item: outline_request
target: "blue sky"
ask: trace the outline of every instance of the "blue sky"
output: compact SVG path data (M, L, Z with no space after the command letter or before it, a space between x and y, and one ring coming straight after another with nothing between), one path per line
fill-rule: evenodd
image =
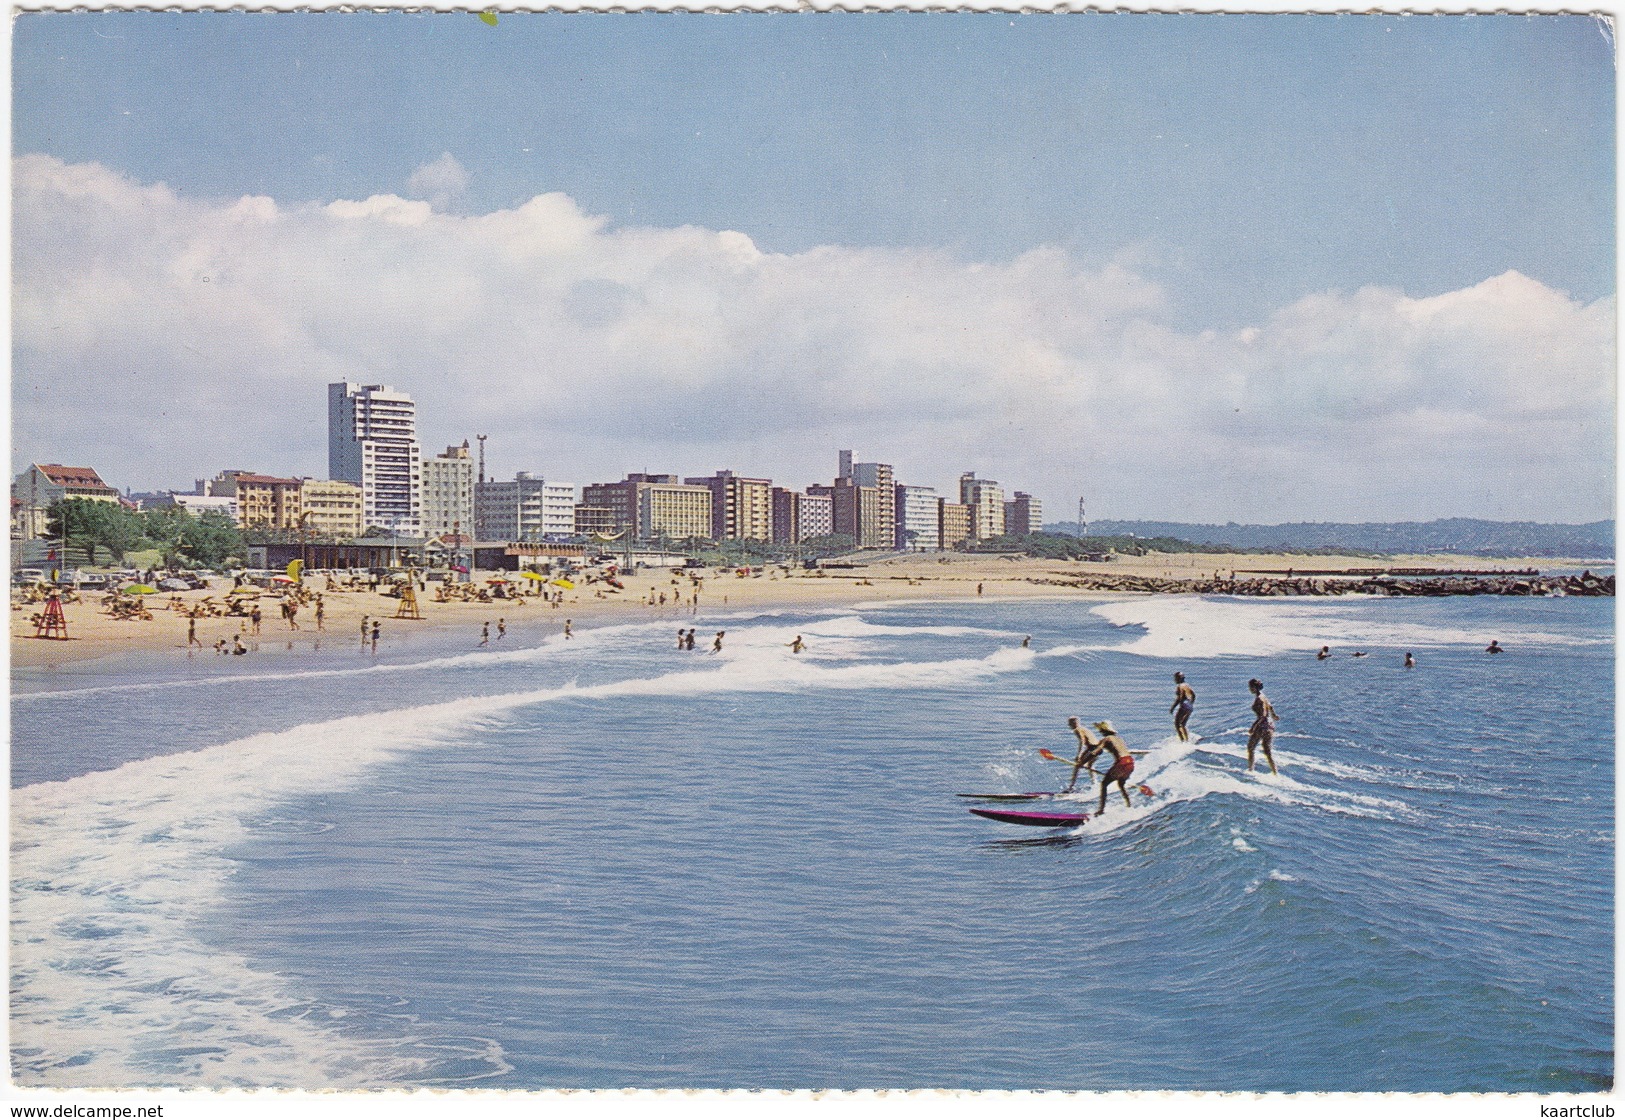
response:
M103 167L139 186L161 182L190 204L228 206L243 195L269 196L282 208L413 192L413 174L449 155L452 188L433 201L446 220L513 211L535 196L557 191L614 229L741 231L762 254L802 257L825 246L903 256L929 250L937 267L1005 267L1036 248L1059 251L1077 275L1125 271L1157 291L1133 312L1181 339L1260 328L1305 297L1383 287L1414 301L1469 290L1509 271L1569 300L1577 315L1614 295L1613 48L1588 17L1088 15L504 15L494 29L470 15L388 14L23 14L14 25L14 152ZM1465 476L1449 495L1406 493L1402 478L1343 512L1540 515L1531 496L1485 497ZM1101 516L1180 516L1179 502L1147 493L1102 508ZM1586 507L1600 517L1612 508L1612 471L1572 468L1566 486L1586 476ZM36 353L20 331L18 382L70 362ZM1241 508L1241 482L1203 515L1268 520L1274 510ZM27 394L16 399L17 456L35 458ZM1309 491L1283 504L1280 519L1335 513ZM754 468L827 472L821 445L813 457ZM396 383L416 378L406 359L376 363ZM1050 495L1057 513L1090 470ZM673 437L704 446L699 417ZM715 444L714 454L748 451L737 439ZM982 473L1002 474L992 447ZM1415 372L1440 358L1411 354ZM512 469L564 469L514 460Z

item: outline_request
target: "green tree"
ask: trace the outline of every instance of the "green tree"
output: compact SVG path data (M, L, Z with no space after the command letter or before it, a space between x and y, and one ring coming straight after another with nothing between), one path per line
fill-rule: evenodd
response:
M87 564L97 564L97 549L104 549L116 563L122 561L125 553L142 545L144 524L139 514L119 503L87 499L67 499L52 505L48 513L47 532L64 541L64 554L70 548L84 549Z
M856 547L856 542L852 535L834 533L810 537L803 542L803 547L808 553L823 555L836 555L853 551Z
M176 543L182 553L196 563L208 566L218 566L230 557L243 555L244 547L242 535L231 518L220 511L207 510L195 518L187 516Z

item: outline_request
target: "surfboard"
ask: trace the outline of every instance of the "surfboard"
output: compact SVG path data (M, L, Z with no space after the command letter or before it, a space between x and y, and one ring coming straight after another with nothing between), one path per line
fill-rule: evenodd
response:
M998 793L959 793L955 796L962 798L989 801L1008 801L1012 802L1046 800L1064 795L1056 792L1025 792L1004 794Z
M972 808L971 813L1000 822L1039 827L1064 828L1076 827L1090 820L1090 814L1030 812Z

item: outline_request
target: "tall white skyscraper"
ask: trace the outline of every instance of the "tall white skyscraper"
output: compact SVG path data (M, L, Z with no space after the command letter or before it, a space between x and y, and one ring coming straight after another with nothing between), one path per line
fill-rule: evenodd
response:
M367 525L375 525L408 537L421 533L421 451L416 432L416 412L414 399L386 385L362 386L350 383L329 384L329 474L332 479L353 482L362 488L364 519Z

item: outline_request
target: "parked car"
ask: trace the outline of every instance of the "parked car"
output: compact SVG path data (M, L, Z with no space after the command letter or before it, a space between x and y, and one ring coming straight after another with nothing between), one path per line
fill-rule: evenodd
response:
M43 569L23 568L14 573L13 582L17 584L26 584L44 581L47 577L47 573Z

